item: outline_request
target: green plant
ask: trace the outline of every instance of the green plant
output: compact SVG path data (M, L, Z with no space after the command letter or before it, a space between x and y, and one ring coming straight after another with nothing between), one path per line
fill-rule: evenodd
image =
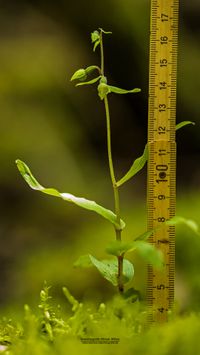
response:
M107 32L100 28L92 33L91 36L94 52L98 46L100 47L101 61L100 67L96 65L92 65L84 69L78 69L72 76L71 81L78 80L77 86L90 85L98 83L97 89L99 97L104 102L107 131L107 145L108 161L114 197L114 212L100 205L95 202L81 197L77 197L69 193L61 193L57 190L53 188L46 188L39 184L32 174L28 166L21 160L16 161L18 169L25 180L32 189L54 196L58 197L75 204L81 207L95 212L107 219L114 226L116 240L110 243L106 249L107 253L114 256L114 258L100 261L91 255L87 255L81 256L75 265L85 267L92 265L96 267L103 277L117 287L120 293L124 293L124 285L133 279L134 272L134 268L131 262L125 258L125 253L137 250L144 258L148 263L152 264L156 267L161 268L163 264L162 253L146 241L153 232L153 230L147 231L130 242L126 242L122 241L122 232L125 227L125 223L121 217L119 190L121 186L138 173L144 166L148 158L148 145L146 144L143 154L135 160L129 170L121 179L117 180L113 163L111 144L110 112L108 98L109 93L120 94L139 93L141 90L137 88L129 90L122 89L108 84L104 69L104 58L103 35L112 33ZM169 224L187 223L195 229L197 225L193 224L184 219L179 217L174 217L172 220L165 222ZM177 129L193 122L185 121L177 125ZM97 72L97 76L86 82L89 75L95 72ZM128 289L124 295L134 294L134 289ZM50 337L50 322L45 324Z

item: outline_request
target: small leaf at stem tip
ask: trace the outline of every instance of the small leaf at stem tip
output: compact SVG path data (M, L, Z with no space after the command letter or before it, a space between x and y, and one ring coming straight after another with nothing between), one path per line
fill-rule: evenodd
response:
M185 126L190 124L195 125L195 122L189 121L183 121L179 123L176 125L176 131L181 128Z
M71 202L85 209L95 212L111 222L115 227L118 230L122 230L125 226L124 220L120 220L120 225L117 221L117 216L110 210L103 207L95 202L81 197L77 197L69 193L61 193L55 189L53 188L46 188L39 184L38 182L32 174L28 166L22 161L18 159L19 160L16 160L17 167L22 176L29 186L33 189L49 195L59 197L66 201Z
M141 92L141 89L137 88L136 88L129 90L122 89L114 86L108 85L109 89L109 91L117 94L121 94L136 93Z
M145 148L143 154L143 155L136 159L133 163L131 167L125 175L117 182L117 186L119 187L120 186L130 179L140 171L144 166L148 159L148 146L146 143Z
M82 69L78 69L72 76L70 80L70 81L77 80L85 80L87 77L87 73L85 69L81 68Z
M100 261L91 255L89 255L92 263L98 270L101 274L101 275L115 286L119 285L118 284L118 260L116 259L104 260ZM125 259L123 261L123 282L126 283L130 281L133 278L134 274L134 269L132 264L129 260Z
M91 85L97 82L101 77L102 76L99 76L89 81L85 82L77 83L76 86Z

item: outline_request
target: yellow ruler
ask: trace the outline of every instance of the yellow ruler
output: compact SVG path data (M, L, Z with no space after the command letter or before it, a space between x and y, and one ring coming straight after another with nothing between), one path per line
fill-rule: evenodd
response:
M175 189L176 173L176 152L175 133L176 111L176 78L177 58L178 36L178 0L151 0L150 56L149 93L148 141L149 147L148 176L148 190L147 194L148 216L148 229L159 227L149 239L150 242L163 252L165 265L163 270L159 271L150 266L148 267L147 298L149 309L148 319L149 323L155 323L167 321L174 302L175 238L175 230L173 226L167 226L162 224L175 215L175 211L176 193Z

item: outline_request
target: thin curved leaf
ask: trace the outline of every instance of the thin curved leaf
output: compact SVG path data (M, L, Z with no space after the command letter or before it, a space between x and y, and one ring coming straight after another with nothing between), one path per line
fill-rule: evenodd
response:
M99 76L89 81L77 83L76 86L91 85L97 82L101 77L102 76Z
M101 275L115 286L119 285L118 284L118 277L117 279L118 271L118 261L117 259L105 260L100 261L91 255L89 255L90 259L92 263L98 270L101 274ZM123 273L124 283L128 282L133 278L134 274L134 269L132 264L129 260L125 259L123 261Z
M143 154L143 155L136 159L133 163L131 167L125 175L117 182L117 186L119 187L120 186L130 179L140 171L144 166L148 159L148 146L146 143L145 148Z
M189 121L183 121L179 123L176 125L176 131L181 128L185 126L190 124L195 125L195 122Z
M110 221L115 227L116 228L121 230L125 227L125 223L121 220L119 225L117 222L117 218L115 214L110 210L103 207L99 205L94 201L88 200L84 198L80 197L77 197L69 193L61 193L55 189L53 188L46 188L39 184L32 174L28 166L22 161L18 159L16 162L18 169L20 172L22 176L27 183L32 189L37 190L43 193L54 196L59 197L66 201L71 202L85 209L93 211L104 217L106 219Z
M141 92L141 89L137 88L136 88L129 90L121 89L121 88L109 85L108 84L109 92L112 92L117 94L121 94L136 93Z

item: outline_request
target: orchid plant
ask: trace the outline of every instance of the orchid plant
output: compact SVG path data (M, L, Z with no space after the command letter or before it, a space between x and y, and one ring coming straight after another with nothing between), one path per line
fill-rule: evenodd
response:
M92 266L96 267L103 277L117 287L120 294L124 294L125 285L131 281L134 275L134 266L125 256L126 253L136 250L143 256L146 262L151 264L155 267L161 268L163 264L162 253L147 241L148 237L153 233L153 230L147 231L128 242L122 241L122 233L125 227L125 223L121 216L119 191L121 186L137 174L145 165L148 159L148 145L146 144L142 155L135 160L128 171L118 180L116 179L111 146L111 126L110 121L109 94L135 94L142 91L138 88L127 90L108 84L107 77L105 76L104 61L104 55L103 36L112 34L100 28L91 33L91 39L93 46L93 51L100 47L100 66L96 65L91 65L86 68L77 69L71 78L71 81L77 81L76 86L92 85L96 84L99 98L104 103L106 121L107 135L107 146L108 162L113 192L114 202L114 212L96 203L95 201L86 199L82 197L77 197L69 193L60 193L56 188L45 188L37 181L26 164L22 161L18 159L16 163L19 170L24 179L31 188L46 194L61 198L66 201L71 202L83 208L97 213L113 225L115 233L115 239L106 248L107 253L113 257L105 260L99 260L91 254L81 256L75 263L76 266ZM175 217L165 223L172 224L185 223L195 230L197 227L193 221L187 220L181 217ZM194 122L187 121L177 124L177 129ZM130 290L135 290L131 288L125 292L130 294ZM90 80L88 79L91 75L95 75Z

